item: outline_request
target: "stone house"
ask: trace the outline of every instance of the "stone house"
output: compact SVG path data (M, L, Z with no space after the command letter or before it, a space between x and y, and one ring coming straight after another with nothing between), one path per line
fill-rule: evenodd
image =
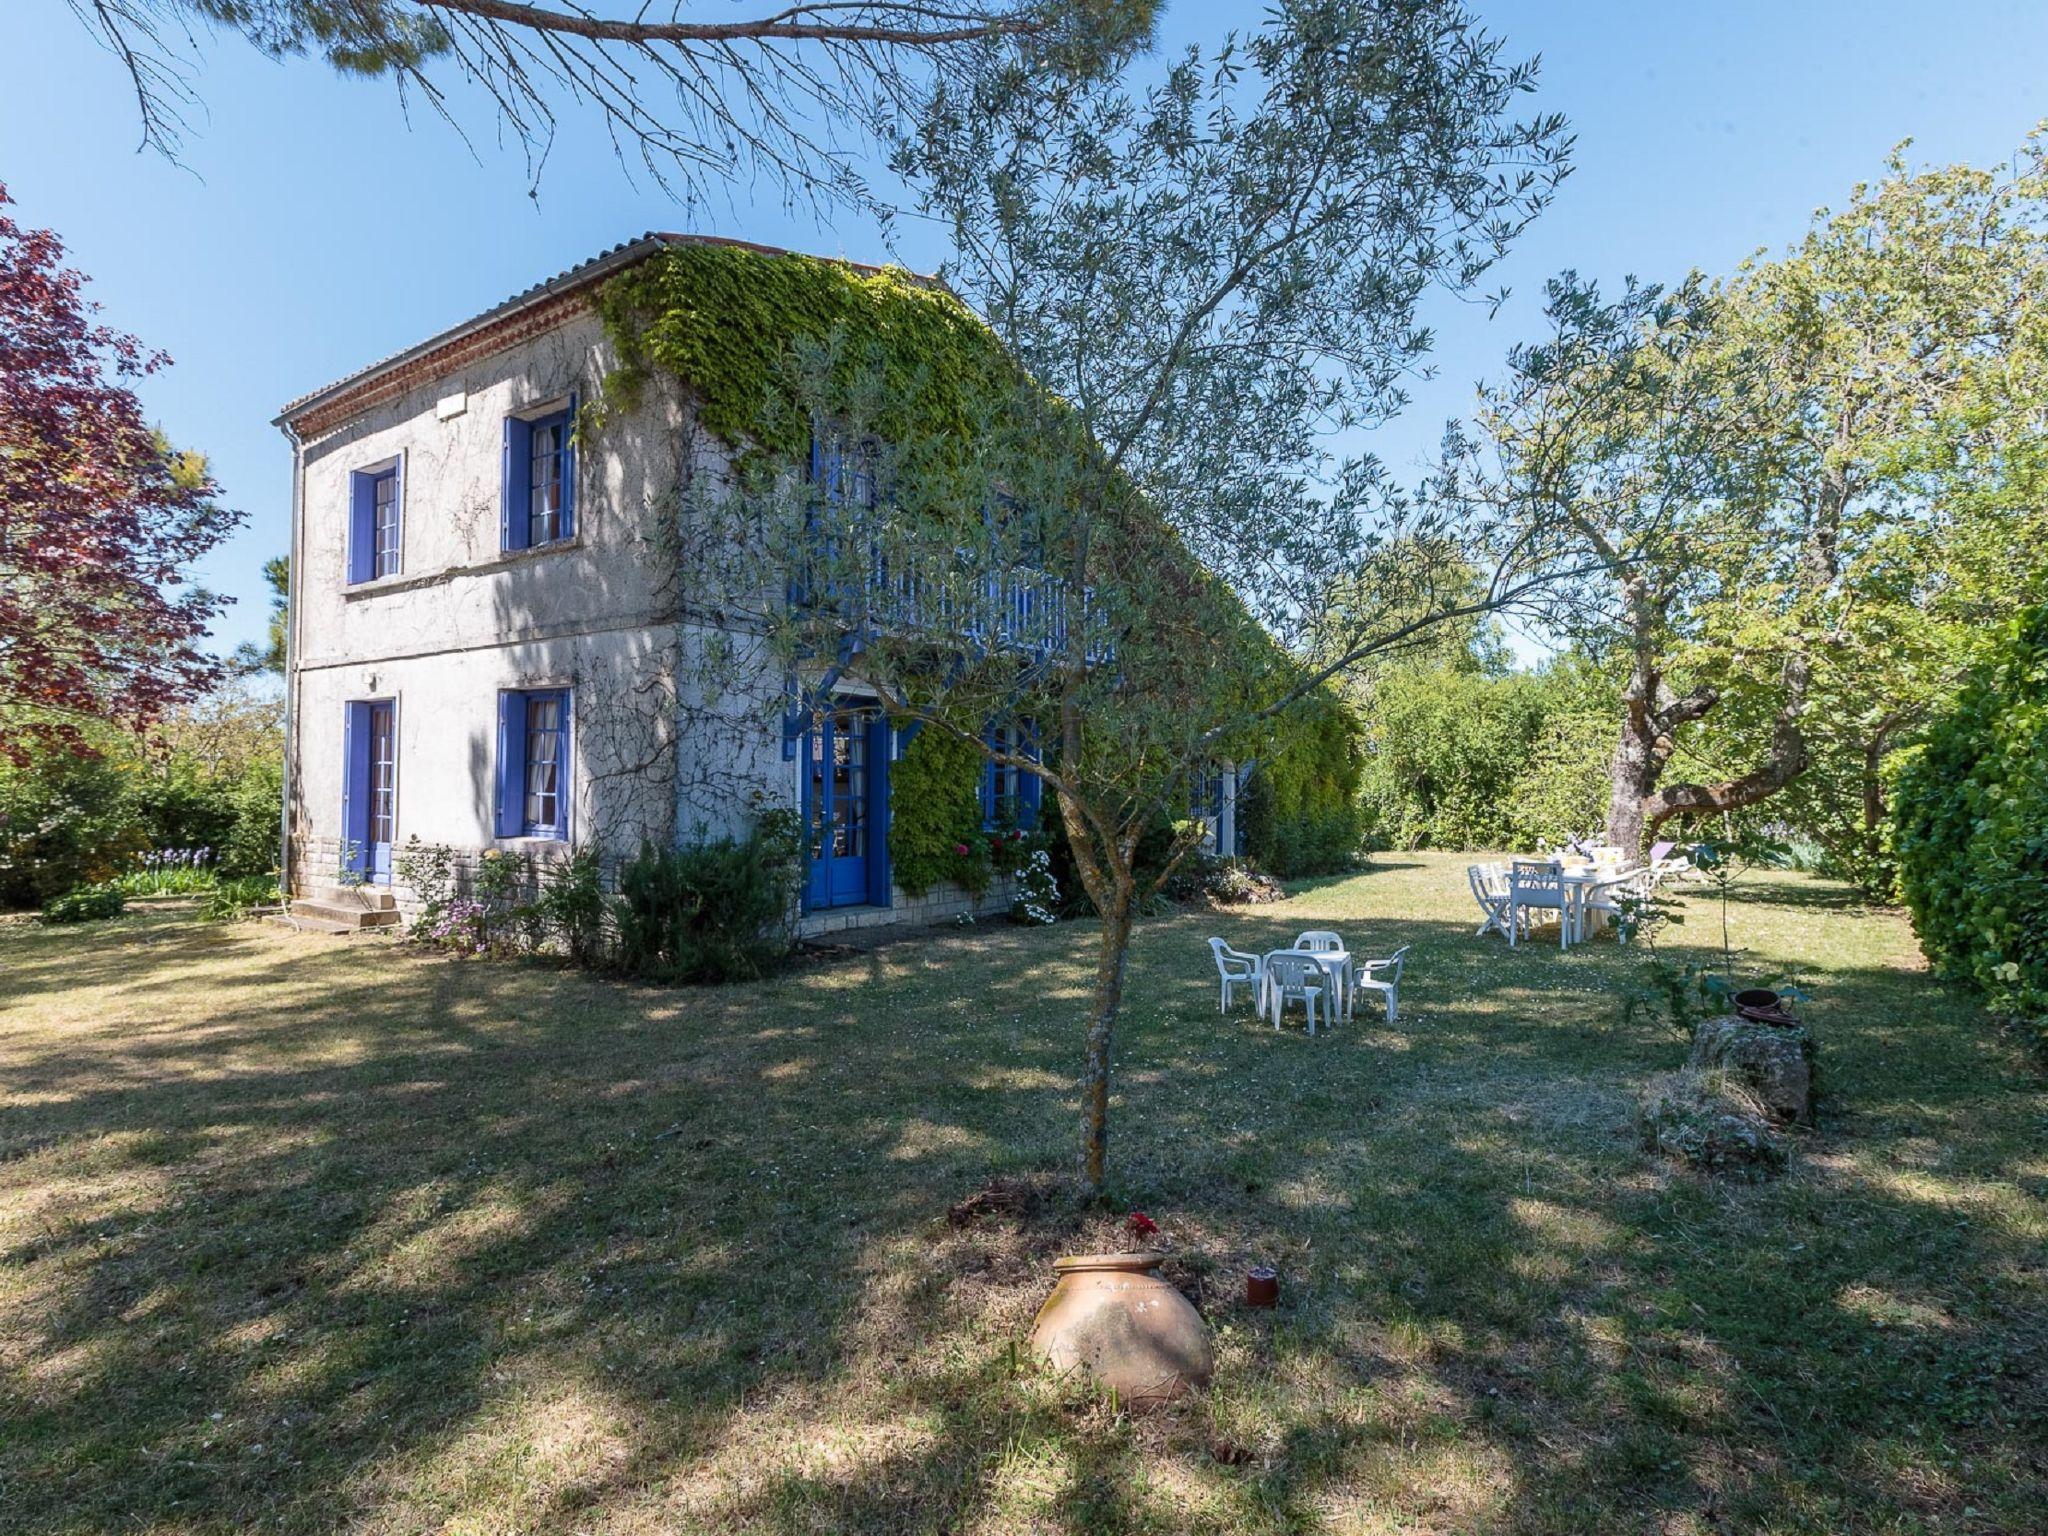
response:
M289 403L276 418L294 452L287 686L286 875L302 920L348 927L395 921L414 899L401 876L407 842L447 845L462 866L493 850L547 860L579 846L629 854L642 840L737 831L764 806L799 810L807 827L803 933L1007 909L1011 893L1001 881L980 896L946 885L911 896L891 877L890 770L904 743L858 682L846 682L825 709L778 729L758 713L709 711L678 681L677 656L714 639L680 615L673 563L659 556L680 475L717 470L723 449L695 423L687 391L654 391L587 443L570 427L616 361L593 301L602 284L666 249L741 243L653 232L581 264L429 339ZM1005 798L1035 816L1035 780L1005 785L991 769L984 793L992 815ZM1222 775L1206 813L1229 848L1235 775Z

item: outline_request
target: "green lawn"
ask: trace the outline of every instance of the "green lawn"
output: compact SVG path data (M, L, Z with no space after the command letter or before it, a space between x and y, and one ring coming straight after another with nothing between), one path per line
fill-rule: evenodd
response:
M1412 855L1255 912L1169 917L1140 930L1121 1048L1112 1157L1119 1204L1157 1217L1219 1334L1219 1378L1207 1399L1134 1422L1022 1367L1017 1351L1059 1252L1115 1243L1114 1216L1082 1217L1061 1193L1077 1137L1078 1014L1094 937L1088 925L938 934L750 988L656 992L525 966L449 962L161 912L68 930L0 925L0 1531L1657 1531L2039 1531L2048 1525L2048 1085L1970 1002L1926 977L1903 922L1802 877L1768 879L1735 912L1738 943L1808 976L1830 1106L1783 1181L1760 1188L1712 1186L1645 1159L1630 1134L1634 1092L1683 1053L1668 1028L1619 1023L1612 990L1630 957L1606 943L1570 953L1476 939L1460 860ZM1205 935L1265 948L1308 926L1335 926L1365 949L1415 943L1399 1025L1363 1022L1315 1040L1218 1015ZM953 1228L947 1209L996 1176L1044 1198L1022 1212ZM1232 1296L1252 1261L1282 1268L1283 1308L1248 1315Z

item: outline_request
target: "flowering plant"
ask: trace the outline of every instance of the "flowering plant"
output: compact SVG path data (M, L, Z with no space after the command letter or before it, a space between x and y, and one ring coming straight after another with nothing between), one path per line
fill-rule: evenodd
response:
M1018 870L1011 915L1013 921L1023 925L1040 926L1051 925L1059 920L1060 893L1048 850L1040 846L1031 853Z
M1157 1235L1160 1229L1156 1221L1141 1211L1135 1210L1130 1212L1126 1220L1126 1230L1135 1241L1143 1242Z

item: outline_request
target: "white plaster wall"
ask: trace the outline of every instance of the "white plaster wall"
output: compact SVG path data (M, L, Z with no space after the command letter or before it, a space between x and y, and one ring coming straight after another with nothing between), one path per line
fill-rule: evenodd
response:
M599 321L587 315L418 388L304 445L294 624L294 837L311 847L339 841L344 718L348 700L394 698L399 739L397 836L466 849L524 844L493 837L497 702L503 688L572 687L571 840L582 844L599 828L612 847L672 836L676 725L673 560L661 558L660 521L670 515L685 418L674 400L650 390L648 402L578 447L575 537L563 544L507 554L499 549L503 420L579 393L591 400L609 362ZM352 587L345 581L352 472L403 457L402 571ZM308 851L302 878L331 878Z
M638 411L618 415L577 451L576 536L565 544L508 553L499 548L503 421L579 395L593 400L611 360L598 319L587 315L418 387L303 445L294 599L291 876L297 891L334 880L340 855L345 704L378 697L395 700L398 741L396 843L448 844L468 867L488 847L551 856L563 844L494 836L498 693L509 688L570 687L574 696L570 750L571 844L628 856L641 841L741 834L762 808L798 805L800 765L782 752L783 671L750 636L681 617L703 595L677 591L693 565L670 530L684 478L725 480L730 465L676 397L652 388ZM352 473L396 460L403 460L402 571L351 587L346 578ZM805 918L807 934L881 923L918 923L1008 908L1007 882L978 899L948 887L885 909L842 909Z

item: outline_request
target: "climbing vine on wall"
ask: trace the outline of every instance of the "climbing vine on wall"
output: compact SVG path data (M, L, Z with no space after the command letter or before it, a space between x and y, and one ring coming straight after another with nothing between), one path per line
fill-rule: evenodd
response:
M783 471L806 463L813 424L799 405L800 383L791 361L800 343L826 348L850 384L879 369L878 412L867 427L900 450L917 444L943 455L985 438L990 412L1015 403L1018 369L986 327L944 286L897 268L865 269L846 262L718 244L671 245L604 284L596 304L619 362L603 385L603 410L633 408L654 376L668 377L689 393L698 423L747 465ZM1325 690L1230 752L1261 763L1263 811L1252 831L1250 853L1278 873L1305 873L1341 867L1358 848L1356 728L1342 702ZM893 769L891 853L896 881L915 894L945 880L984 890L994 865L980 823L978 788L983 760L973 746L936 730L917 735ZM1218 646L1273 644L1246 616L1241 634L1215 636ZM907 479L927 491L944 481L927 466ZM1162 521L1158 536L1179 545Z
M879 418L874 427L893 443L970 441L977 423L976 405L994 384L1014 382L1015 370L985 326L945 287L896 267L869 270L836 260L718 245L670 246L603 285L596 304L621 361L605 383L605 400L630 407L655 369L683 380L696 399L699 422L731 449L765 452L799 463L808 451L809 424L801 412L788 409L786 361L793 340L840 338L850 366L881 366L881 394L901 419Z
M943 730L925 729L912 736L891 768L891 819L889 843L893 877L913 897L949 880L977 894L986 890L994 873L989 841L983 830L979 789L985 760L975 745Z
M1247 790L1245 838L1247 855L1259 866L1280 877L1339 871L1357 855L1361 839L1358 793L1362 768L1359 723L1335 690L1325 689L1309 695L1275 722L1251 751L1257 765Z

